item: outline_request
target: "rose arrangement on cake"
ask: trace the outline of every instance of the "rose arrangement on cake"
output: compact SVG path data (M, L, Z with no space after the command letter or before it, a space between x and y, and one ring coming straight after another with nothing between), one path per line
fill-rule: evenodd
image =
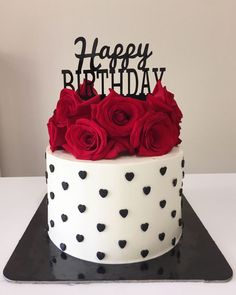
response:
M144 100L125 96L118 94L114 89L109 89L110 93L104 98L98 94L94 87L89 87L89 92L87 95L87 81L85 80L80 86L80 90L76 91L66 88L62 90L52 117L48 121L48 127L50 147L52 152L59 150L64 150L70 153L78 159L88 160L111 159L117 158L119 155L156 156L160 156L168 153L182 141L179 139L182 114L174 98L173 94L163 87L159 79L152 92L147 94Z

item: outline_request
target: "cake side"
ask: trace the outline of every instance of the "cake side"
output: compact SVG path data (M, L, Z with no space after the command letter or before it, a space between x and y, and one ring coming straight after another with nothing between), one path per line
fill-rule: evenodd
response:
M76 159L64 151L51 152L49 147L46 152L48 181L48 213L49 237L57 247L69 254L78 258L99 263L129 263L147 260L161 255L173 248L180 238L182 231L181 201L182 193L183 159L183 150L179 147L174 147L170 153L158 157L146 157L126 156L111 160L105 160L93 161Z

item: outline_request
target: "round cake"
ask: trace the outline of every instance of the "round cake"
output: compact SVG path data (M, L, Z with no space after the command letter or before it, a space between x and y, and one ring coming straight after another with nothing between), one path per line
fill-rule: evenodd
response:
M142 261L154 258L167 252L177 244L181 236L182 230L181 202L183 169L184 165L183 152L180 147L175 147L168 153L162 156L142 157L134 155L130 156L121 156L115 159L102 159L97 161L76 159L73 155L63 150L57 150L52 152L49 146L46 151L48 194L48 212L49 236L52 242L63 251L75 257L88 261L111 264L130 263Z
M48 232L50 240L62 251L76 258L91 262L109 264L126 264L144 261L160 256L172 249L179 242L182 232L182 184L184 161L183 152L180 146L180 125L182 118L182 113L178 106L173 94L163 87L159 79L151 94L147 93L144 97L134 97L121 95L111 88L105 97L98 93L89 82L85 80L76 91L66 88L62 89L55 109L47 124L49 136L49 145L46 151L46 173L48 188Z

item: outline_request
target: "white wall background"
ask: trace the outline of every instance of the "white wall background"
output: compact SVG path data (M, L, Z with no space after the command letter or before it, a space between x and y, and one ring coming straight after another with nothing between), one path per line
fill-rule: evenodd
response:
M165 66L167 70L163 80L169 89L176 94L176 98L184 114L184 120L182 126L182 137L187 163L187 172L195 173L218 172L236 172L236 20L235 16L236 4L234 0L217 1L209 0L187 1L129 0L118 1L112 0L90 0L82 1L36 0L8 1L0 0L0 165L3 176L44 175L44 151L48 141L46 123L54 108L62 85L62 77L60 72L62 68L75 69L77 61L74 56L75 48L73 44L76 37L84 36L92 42L96 36L104 44L149 42L154 53L152 57L152 66Z

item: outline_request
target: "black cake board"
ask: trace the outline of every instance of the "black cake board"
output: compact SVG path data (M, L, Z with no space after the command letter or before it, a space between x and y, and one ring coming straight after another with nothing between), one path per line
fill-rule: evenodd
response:
M127 264L102 264L81 260L64 253L59 250L50 240L47 233L47 197L45 196L10 258L4 269L3 273L6 279L14 282L49 283L81 283L104 282L124 282L175 281L204 281L208 282L227 281L231 279L233 273L231 268L221 252L184 196L183 197L183 215L184 225L182 238L178 244L171 250L167 253L159 257L143 262Z

